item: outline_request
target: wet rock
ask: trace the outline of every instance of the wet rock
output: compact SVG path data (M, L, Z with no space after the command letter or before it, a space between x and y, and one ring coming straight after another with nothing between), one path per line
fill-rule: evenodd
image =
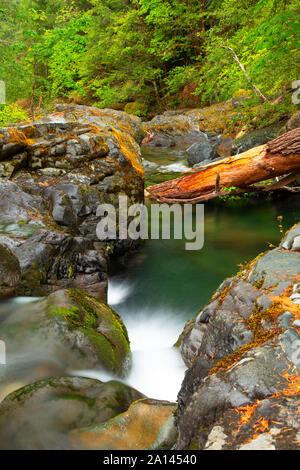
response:
M146 173L152 173L154 171L159 169L159 165L154 162L149 161L145 159L143 159L143 165Z
M115 381L104 383L96 380L79 377L51 377L51 378L28 385L8 395L0 405L0 449L12 450L70 449L71 445L67 436L70 431L79 427L91 426L102 423L125 411L132 402L143 397L141 393L125 385Z
M270 126L265 128L256 130L245 134L241 137L235 140L232 146L231 154L233 155L244 152L252 148L265 144L270 141L276 138L280 129L280 125Z
M226 280L216 292L209 303L185 329L180 339L180 349L188 368L178 396L177 427L179 434L175 449L192 449L243 448L249 439L254 447L263 444L264 437L250 437L245 430L245 435L237 423L238 413L231 424L240 430L239 439L235 441L235 436L228 437L228 430L222 419L229 412L233 418L232 410L241 407L250 407L271 397L279 398L279 412L283 418L283 426L288 427L290 416L284 401L285 396L294 397L299 393L300 345L299 331L294 323L298 320L299 256L292 248L294 240L298 233L297 225L284 238L281 245L285 244L285 249L277 248L258 257L234 278ZM279 448L279 442L272 438L269 443L271 447ZM284 439L282 433L278 431L279 439ZM282 440L283 446L287 446L287 440ZM298 446L295 441L292 446Z
M223 300L221 292L219 297L207 305L198 315L192 329L186 334L181 343L180 350L185 363L190 366L197 355L206 356L211 359L212 363L217 360L232 353L237 349L248 343L253 339L253 335L244 320L250 317L255 307L255 302L259 293L250 283L242 282L235 286L231 284L227 294Z
M259 258L257 262L249 274L248 279L252 284L263 282L263 287L266 289L277 284L283 280L286 284L296 280L299 273L300 259L300 254L289 251L284 251L277 248L267 253L263 256Z
M300 224L298 224L288 231L286 235L283 239L280 245L280 247L286 250L296 251L300 251Z
M231 101L234 107L237 108L243 104L244 102L249 100L251 95L249 91L250 90L246 90L242 89L240 90L238 90L232 97Z
M19 281L21 272L20 267L18 260L11 250L7 247L0 244L0 298L9 297L13 295L15 291Z
M189 165L192 166L201 162L206 161L210 161L214 159L217 155L212 147L208 141L204 141L202 142L196 143L189 147L186 152L187 156L187 160Z
M287 132L296 128L300 127L300 113L299 111L295 113L291 116L291 117L287 122L285 126L281 129L280 134Z
M191 136L192 140L188 140L191 144L199 141L200 132L219 134L223 134L223 137L234 136L236 132L235 126L233 122L237 117L241 120L243 116L241 111L235 108L231 101L225 102L216 104L206 108L187 110L181 110L174 112L166 112L161 115L155 116L151 121L144 123L142 127L145 133L147 132L151 134L162 133L166 133L174 137L177 144L186 142L185 137Z
M215 149L218 155L223 158L224 157L229 157L233 152L233 145L234 139L233 141L232 137L223 138L223 135L222 137L218 143L215 147Z
M176 432L173 415L176 405L171 403L157 400L144 399L132 404L127 411L105 423L90 427L72 432L72 441L77 447L86 449L97 450L144 450L148 449L155 450L164 450L171 449L176 439Z
M274 345L269 343L264 346L255 348L244 354L239 361L228 369L209 375L199 383L190 384L191 393L188 400L179 393L179 405L177 423L179 434L176 449L197 448L202 449L206 444L209 432L226 410L252 405L257 401L276 394L283 397L284 389L288 390L290 384L288 380L283 379L284 374L290 369L290 364L278 342ZM192 376L189 370L188 375Z
M298 401L297 397L282 396L284 397L275 397L259 401L247 407L242 407L226 411L213 427L209 434L204 450L292 450L299 449L299 430L300 420L298 410Z
M22 271L22 281L19 294L32 295L45 295L54 290L66 287L78 286L93 294L105 299L107 286L107 263L101 262L107 255L107 249L116 254L124 252L135 247L132 240L110 240L103 242L100 252L94 245L99 242L96 231L97 224L100 220L96 213L99 204L108 203L118 206L120 194L127 195L129 204L143 201L143 170L139 144L144 134L141 128L141 120L124 112L76 105L58 105L56 113L50 114L30 125L0 129L0 158L3 171L0 183L0 237L8 234L6 227L1 231L1 224L18 224L35 228L31 234L12 233L13 241L9 245L19 258ZM46 232L35 234L42 227ZM9 181L12 176L15 182Z
M6 342L7 356L7 364L0 368L0 384L4 384L17 381L28 383L55 374L63 375L68 373L72 370L103 369L116 373L123 374L130 364L130 349L128 336L126 328L118 314L105 303L78 289L68 289L55 292L44 299L32 302L13 304L11 310L4 306L4 317L0 309L1 331L1 339Z
M148 147L167 148L169 148L175 146L175 140L170 136L166 134L155 134L147 144Z
M46 211L45 205L38 195L34 196L23 190L15 183L8 180L0 181L0 199L1 203L0 220L6 222L18 223L22 224L26 222L39 226L44 226L44 223L42 219L41 212Z

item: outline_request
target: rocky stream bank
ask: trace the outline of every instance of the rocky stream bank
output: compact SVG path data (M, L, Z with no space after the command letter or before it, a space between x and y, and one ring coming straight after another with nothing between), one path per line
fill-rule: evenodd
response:
M282 125L240 137L240 131L231 126L232 117L239 113L238 104L233 101L202 110L167 112L147 123L123 112L75 105L57 105L55 112L29 124L0 129L0 294L3 301L0 310L0 338L7 346L7 364L0 367L0 448L5 449L251 449L299 449L300 295L300 223L289 230L278 247L260 255L243 267L235 277L226 279L195 318L188 321L177 343L187 369L176 403L156 400L118 381L105 382L71 375L72 371L100 366L122 378L128 374L131 360L130 343L126 326L118 313L107 304L107 278L111 257L128 255L136 250L138 244L130 240L99 241L96 234L97 208L100 203L113 203L117 208L119 195L127 195L130 204L144 201L144 167L147 178L167 178L184 169L169 163L143 162L140 144L144 154L168 150L185 166L196 166L261 144L276 136ZM298 127L296 117L287 126ZM19 297L27 297L27 302L16 302Z

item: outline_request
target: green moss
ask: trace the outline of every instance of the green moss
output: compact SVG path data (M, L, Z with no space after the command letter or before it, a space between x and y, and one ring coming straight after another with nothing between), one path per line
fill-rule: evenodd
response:
M194 451L199 450L199 442L197 438L196 438L191 441L187 450L190 450Z
M119 368L119 365L130 352L128 333L126 328L120 316L112 309L107 305L94 297L78 289L67 289L69 299L79 307L75 315L68 315L67 320L72 326L80 329L90 340L95 346L100 353L103 360L107 366L115 371Z
M253 284L257 289L261 289L264 283L265 278L263 276L263 278Z
M61 394L57 396L52 398L51 400L62 399L71 400L75 400L86 403L90 409L95 403L95 399L87 397L81 396L83 395L67 394Z
M227 370L237 363L242 355L255 347L261 346L266 342L273 339L283 331L277 324L277 318L283 313L281 308L276 301L270 307L264 310L260 307L257 307L249 318L245 320L249 328L253 334L253 340L249 343L239 348L231 354L221 359L209 372L210 375L221 369ZM270 325L270 329L266 330L265 329L262 321L267 321Z
M78 312L76 316L72 316L68 318L75 326L87 328L92 328L96 326L98 318L98 312L94 307L92 302L93 298L79 289L67 289L69 299L76 303L80 307L75 307Z
M100 353L102 361L106 367L115 371L118 367L116 355L115 353L116 345L113 344L108 337L103 335L99 330L97 331L90 329L84 328L80 328L84 335L88 337L91 342L96 348Z

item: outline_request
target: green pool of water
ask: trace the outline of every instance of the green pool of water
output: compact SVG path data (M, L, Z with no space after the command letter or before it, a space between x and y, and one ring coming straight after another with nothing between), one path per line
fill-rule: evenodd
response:
M204 306L220 283L227 277L234 275L240 269L239 265L244 264L262 252L278 244L284 231L300 220L300 197L294 196L276 201L256 200L237 205L222 202L205 204L205 240L203 249L196 251L185 251L185 240L147 240L141 250L135 255L126 261L125 266L115 266L112 273L112 280L126 281L132 288L131 293L119 308L120 313L147 308L154 311L164 309L171 311L185 318L191 318ZM278 219L282 215L282 228Z

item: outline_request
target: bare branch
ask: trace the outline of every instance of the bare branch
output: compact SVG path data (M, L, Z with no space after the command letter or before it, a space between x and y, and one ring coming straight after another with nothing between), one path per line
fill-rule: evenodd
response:
M257 95L265 102L268 102L268 100L256 86L252 81L250 77L246 71L243 65L239 60L235 52L231 47L227 46L221 46L228 49L232 52L234 60L235 60L240 68L244 74L247 80L254 90Z

